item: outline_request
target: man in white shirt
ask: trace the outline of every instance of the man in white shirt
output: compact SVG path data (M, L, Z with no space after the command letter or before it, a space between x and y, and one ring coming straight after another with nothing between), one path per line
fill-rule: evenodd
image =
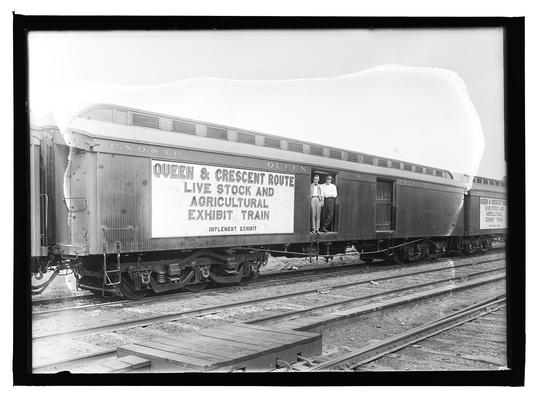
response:
M322 228L319 230L322 232L327 232L328 228L331 228L333 223L335 203L337 196L337 190L336 186L332 182L332 177L328 175L326 178L326 183L322 187L322 196L324 197L323 210L322 209L323 219Z

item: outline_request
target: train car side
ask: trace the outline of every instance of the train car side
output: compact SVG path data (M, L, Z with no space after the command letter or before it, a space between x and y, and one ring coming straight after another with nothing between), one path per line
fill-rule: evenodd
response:
M494 240L504 241L507 229L507 196L505 184L504 182L479 177L475 177L473 186L465 197L466 212L465 219L465 247L472 250L476 250L484 248L490 248Z
M80 287L104 294L120 292L131 299L142 296L150 289L158 293L183 287L200 288L210 282L233 283L255 278L269 253L291 256L323 256L327 259L353 246L366 262L378 257L410 262L424 257L436 258L448 250L459 252L466 249L461 240L471 217L466 212L467 199L464 185L453 180L449 172L397 161L373 158L369 156L255 133L242 133L234 128L214 127L197 122L180 122L173 117L146 114L110 106L99 106L81 114L64 133L54 172L55 205L53 218L57 223L50 237L47 265L54 263L74 270ZM333 177L339 193L331 232L313 235L310 223L310 184L315 174ZM246 198L243 203L224 192L214 192L218 185ZM233 213L232 206L243 219L224 224L220 221ZM273 194L279 194L280 203L270 202Z

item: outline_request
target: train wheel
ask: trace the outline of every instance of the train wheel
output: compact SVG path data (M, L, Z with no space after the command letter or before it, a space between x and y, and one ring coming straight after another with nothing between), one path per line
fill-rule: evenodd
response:
M399 251L394 251L392 255L388 256L387 258L389 262L393 262L397 264L402 264L406 262L406 261L402 259L401 254L399 254Z
M248 268L247 273L248 271L248 276L243 276L241 280L236 284L240 286L244 286L248 285L253 282L257 281L260 275L259 271L260 265L262 263L253 262L252 263L248 263L243 266L243 268Z
M467 255L473 255L476 251L476 249L472 242L473 241L466 239L463 243L463 253Z
M430 241L425 243L425 253L428 259L431 260L435 260L441 257L441 251L439 247L436 243Z
M122 275L122 279L118 287L123 296L131 300L138 300L146 297L149 291L146 289L142 290L138 290L133 287L129 277Z
M482 253L484 253L486 252L492 247L491 244L487 238L483 237L479 237L477 240L477 246Z

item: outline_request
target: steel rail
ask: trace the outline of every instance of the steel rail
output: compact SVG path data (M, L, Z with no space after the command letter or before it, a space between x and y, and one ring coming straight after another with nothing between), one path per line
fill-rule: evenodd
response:
M80 363L98 356L100 357L106 355L112 356L117 350L114 349L92 354L88 356L76 357L53 362L51 363L43 363L36 367L42 370L48 368L59 367L62 365ZM458 290L462 290L480 285L489 283L504 278L496 277L493 279L481 282L473 281L470 283L457 288L453 287L446 288L438 292L437 295ZM386 308L409 302L421 300L424 298L429 298L433 296L433 294L427 294L427 295L419 298L402 302L398 302L395 304L390 304L391 300L387 302L388 306ZM295 312L297 315L310 311L307 309L302 309ZM461 276L450 279L451 280L460 280L465 279L466 275ZM385 291L374 295L371 297L382 296L387 294ZM279 319L283 316L282 315L273 316L270 318ZM243 323L256 323L256 320L250 320ZM378 307L370 312L376 311L385 307ZM402 292L410 289L410 287L406 288L402 288ZM492 271L485 271L480 274L483 274ZM477 275L476 273L467 275ZM425 286L423 284L415 286ZM334 304L325 306L334 306ZM314 307L318 309L323 307ZM290 313L286 314L290 316ZM174 320L173 318L169 320Z
M248 285L249 288L262 286L263 287L276 282L285 283L299 281L305 278L330 277L335 275L352 274L357 274L362 272L357 268L364 264L353 263L328 267L328 266L304 269L300 270L291 270L267 273L261 275L258 281L253 282ZM177 298L188 297L199 294L199 292L188 292L175 292L167 294L152 295L142 299L136 300L122 299L118 300L104 301L100 303L80 305L80 306L58 308L50 310L34 311L32 315L37 316L75 310L113 306L124 304L134 305L139 304L145 304ZM225 286L204 290L202 293L226 292L239 287L237 286ZM73 296L72 298L66 297L67 300L73 299L75 301L81 298L97 298L92 293L91 295ZM483 262L503 260L501 258ZM56 298L61 301L63 298ZM293 275L293 277L288 277L288 275ZM285 275L285 279L280 277Z
M257 298L228 303L217 306L209 306L196 309L188 310L150 317L131 320L91 327L37 335L32 338L34 342L45 339L56 338L71 338L91 334L114 331L124 329L148 325L152 323L173 321L189 315L201 315L210 313L214 313L237 307L272 301L317 293L322 290L326 290L329 288L316 288ZM445 278L441 280L423 283L364 296L329 303L327 307L344 304L366 299L423 287L466 278L505 269L505 267L500 267L457 277ZM331 289L336 289L360 285L366 283L370 283L372 279L357 282L347 283L333 286ZM397 277L387 277L383 280L395 279Z
M37 311L32 313L33 318L40 318L41 316L79 310L85 310L106 307L114 307L123 304L133 305L142 304L150 304L178 298L190 297L199 293L185 292L174 293L136 300L124 300L114 301L70 307L66 307L49 310ZM255 288L268 286L275 283L288 283L300 281L306 278L313 278L320 277L329 278L333 276L353 275L363 273L357 267L358 264L347 264L345 269L335 270L336 267L332 267L329 271L316 274L311 273L297 277L279 279L278 275L283 273L271 274L271 276L277 276L277 279L270 280L266 280L270 274L265 274L264 280L250 284L247 288ZM505 260L505 258L498 258L494 259L484 260L457 265L438 267L396 275L390 277L372 278L361 282L367 283L373 280L378 281L384 281L393 277L397 278L450 269L454 269L500 261ZM206 290L201 293L225 293L238 286L230 286ZM421 268L421 264L416 266ZM443 263L448 261L439 261ZM373 273L378 271L369 271Z
M338 368L354 369L361 365L372 361L421 341L445 331L497 310L504 306L506 299L505 295L499 295L481 302L474 304L440 319L420 326L390 337L379 342L342 355L316 365L305 371L306 372L326 371Z
M438 284L458 280L468 279L471 277L493 273L505 269L505 267L501 267L468 274L458 277L447 278L432 282L428 282L401 288L393 289L380 293L376 293L365 295L343 300L340 300L324 304L313 306L299 310L295 310L273 315L252 319L242 323L253 324L264 322L275 321L287 317L298 315L317 310L327 308L338 306L363 300L366 300L382 296L390 295L410 290L414 290L419 288Z
M278 282L284 282L282 283L297 281L306 277L315 277L336 275L342 273L360 273L358 267L366 266L365 264L353 263L339 265L303 268L294 270L274 271L266 273L260 274L259 280L248 284L249 287L256 287L263 284ZM139 300L120 299L118 300L101 298L94 294L86 294L38 300L34 301L32 305L39 306L54 303L60 303L88 299L104 300L101 303L84 305L72 307L66 307L50 310L37 311L32 313L32 315L38 315L63 311L75 310L93 307L103 307L109 305L115 305L127 303L131 304L146 303L153 300L167 299L179 297L189 296L199 292L181 292L173 291L172 293L164 294L156 294L150 293L151 297L147 297ZM380 262L369 264L369 268L376 267L393 267L395 264L388 264L385 260ZM205 290L204 293L233 289L239 286L228 286ZM413 265L407 265L407 267L414 267L422 264L418 263ZM282 280L280 276L288 276ZM273 278L277 278L268 282L266 281ZM492 260L502 260L502 258ZM439 260L440 263L445 260ZM293 276L301 275L297 277Z
M257 285L275 277L300 275L301 276L323 276L327 272L328 275L337 274L341 272L355 272L358 268L365 267L372 269L386 267L390 268L398 266L402 266L406 268L411 268L430 263L444 262L458 260L464 260L477 257L484 257L497 254L506 248L502 247L496 247L491 249L488 253L482 254L464 255L456 258L450 257L443 257L436 260L419 260L415 262L403 264L398 264L390 263L386 260L367 264L363 263L353 263L337 265L331 265L315 266L290 270L286 270L274 271L260 274L260 280L249 284L250 287ZM89 299L102 300L102 303L97 303L98 307L109 303L120 304L125 303L142 302L154 297L150 297L139 300L129 300L125 299L117 300L100 297L94 294L82 294L77 295L49 298L34 300L32 306L40 306L49 304L71 302ZM171 292L173 293L162 295L156 295L156 297L192 295L192 292ZM76 307L65 307L61 309L65 310L83 308L84 306ZM296 281L296 278L278 280L281 282ZM505 258L497 258L499 259L485 260L484 262L501 260ZM334 255L337 257L351 255L349 252L342 255ZM207 289L205 292L217 290L223 288ZM36 312L33 314L46 313L49 310Z

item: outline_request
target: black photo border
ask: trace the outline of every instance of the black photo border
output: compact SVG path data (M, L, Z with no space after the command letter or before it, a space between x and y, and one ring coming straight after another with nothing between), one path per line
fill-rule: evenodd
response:
M507 167L509 213L508 220L507 267L507 317L508 333L507 352L509 369L497 371L397 372L328 373L230 374L203 374L183 373L181 382L190 385L267 385L278 386L445 385L449 386L466 385L520 386L524 384L525 346L525 225L524 88L524 17L259 17L179 16L45 16L13 14L14 136L14 250L13 313L14 317L13 346L13 384L19 385L178 385L176 374L33 374L31 368L31 304L29 266L30 262L30 217L29 172L28 45L28 33L34 31L104 31L127 30L195 30L266 29L376 29L391 28L398 29L421 28L504 28L504 61L505 151Z

